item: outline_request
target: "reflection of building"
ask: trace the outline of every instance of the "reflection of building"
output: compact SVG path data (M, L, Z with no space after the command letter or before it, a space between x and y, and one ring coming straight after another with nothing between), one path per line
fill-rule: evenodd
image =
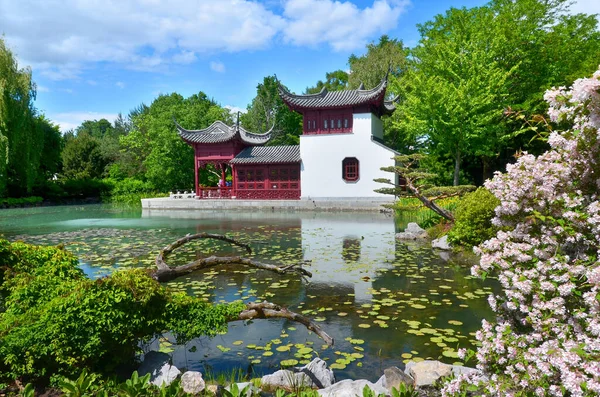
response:
M370 300L371 296L369 292L373 280L377 278L376 270L393 262L395 255L395 225L393 219L379 214L319 214L313 217L303 217L302 222L302 246L305 260L312 260L314 270L311 284L335 284L337 288L352 289L355 296L353 300L360 301Z
M195 149L195 185L197 198L278 199L359 198L386 197L373 191L382 186L373 180L379 178L390 178L390 174L380 170L380 168L394 165L393 155L398 154L383 144L383 127L380 116L392 113L395 108L394 103L385 101L387 77L377 87L367 90L361 85L360 89L329 92L324 88L319 94L295 95L280 85L279 94L289 108L303 115L303 131L299 145L283 146L263 146L271 140L272 132L258 134L250 132L238 125L230 126L218 121L207 128L199 130L187 130L176 123L181 138ZM221 172L221 182L218 187L203 187L199 185L198 171L209 163ZM227 167L231 167L232 186L225 184Z

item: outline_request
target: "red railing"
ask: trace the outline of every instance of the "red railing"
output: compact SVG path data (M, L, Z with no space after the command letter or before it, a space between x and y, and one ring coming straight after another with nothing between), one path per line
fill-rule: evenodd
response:
M232 187L203 187L199 189L199 196L196 198L203 199L230 199L232 195Z
M247 189L239 190L239 188L236 192L236 198L239 199L270 200L285 199L292 200L296 200L300 199L301 194L299 189Z

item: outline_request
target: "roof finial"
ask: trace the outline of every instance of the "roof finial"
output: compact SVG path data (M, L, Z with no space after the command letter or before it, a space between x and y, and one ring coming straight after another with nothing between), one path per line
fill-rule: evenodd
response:
M359 86L358 89L359 90L364 90L365 88L364 83L361 81Z
M236 129L236 131L239 131L240 119L240 111L238 111L237 114Z

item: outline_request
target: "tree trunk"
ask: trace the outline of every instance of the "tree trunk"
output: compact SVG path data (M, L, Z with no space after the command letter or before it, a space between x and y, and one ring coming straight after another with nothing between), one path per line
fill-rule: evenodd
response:
M490 162L490 161L489 157L482 157L482 174L483 182L484 182L492 177Z
M454 178L453 182L453 186L458 186L459 184L459 178L460 164L461 160L460 151L457 151L457 152L455 156Z

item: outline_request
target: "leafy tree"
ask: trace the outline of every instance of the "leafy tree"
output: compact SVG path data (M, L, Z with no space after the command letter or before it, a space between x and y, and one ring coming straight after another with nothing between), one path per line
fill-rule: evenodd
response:
M102 177L104 169L107 164L107 162L101 152L99 140L84 132L67 141L62 154L63 170L62 175L68 179L83 179L98 178Z
M302 116L297 113L290 110L280 97L278 91L278 80L273 76L269 76L264 78L263 82L257 86L257 94L247 109L247 113L241 115L240 119L243 127L256 133L265 132L273 126L275 137L268 143L271 145L285 145L298 144L300 135L302 131Z
M38 163L43 143L43 139L34 125L33 116L34 111L33 102L36 92L35 84L32 80L30 68L19 69L16 59L11 51L6 46L4 40L0 37L0 195L10 194L19 196L30 192L36 178Z
M348 63L350 67L350 73L348 77L348 86L354 89L358 88L362 82L367 90L378 85L388 72L395 76L401 76L406 68L406 51L401 40L391 39L386 35L380 36L379 43L371 43L367 45L367 53L361 56L352 54L349 58Z
M393 79L391 90L399 94L402 105L391 118L393 127L398 129L400 137L417 132L417 141L429 153L441 159L447 156L454 160L454 183L465 161L469 164L472 177L489 177L494 169L502 168L512 157L516 151L525 150L538 153L546 149L546 144L539 140L531 140L537 136L537 128L524 128L512 118L503 117L507 114L518 114L526 119L528 114L544 113L545 105L542 100L542 92L551 86L569 85L574 76L591 72L600 61L600 37L595 16L573 15L565 12L569 4L567 0L494 0L486 6L468 9L452 9L419 27L422 38L417 46L411 50L407 72L402 77Z
M35 118L35 125L43 137L43 149L40 156L39 165L38 182L44 182L50 180L61 171L61 162L62 164L61 154L63 146L63 143L59 127L44 116L44 115L40 115Z
M348 81L349 77L348 73L342 70L338 70L326 73L326 80L324 81L319 80L314 87L308 87L305 91L306 94L310 94L319 93L324 87L328 91L334 91L343 90L348 88Z
M449 154L454 161L454 172L453 185L458 185L461 166L464 157L471 156L482 158L496 155L499 130L494 125L500 121L508 93L509 78L513 70L506 71L499 66L494 57L485 47L490 43L491 39L482 27L488 25L493 16L489 10L481 8L469 9L451 9L443 16L437 16L435 20L419 27L423 38L418 46L412 50L413 66L402 79L394 79L394 87L405 96L398 116L392 121L402 131L413 131L423 138L432 152Z

